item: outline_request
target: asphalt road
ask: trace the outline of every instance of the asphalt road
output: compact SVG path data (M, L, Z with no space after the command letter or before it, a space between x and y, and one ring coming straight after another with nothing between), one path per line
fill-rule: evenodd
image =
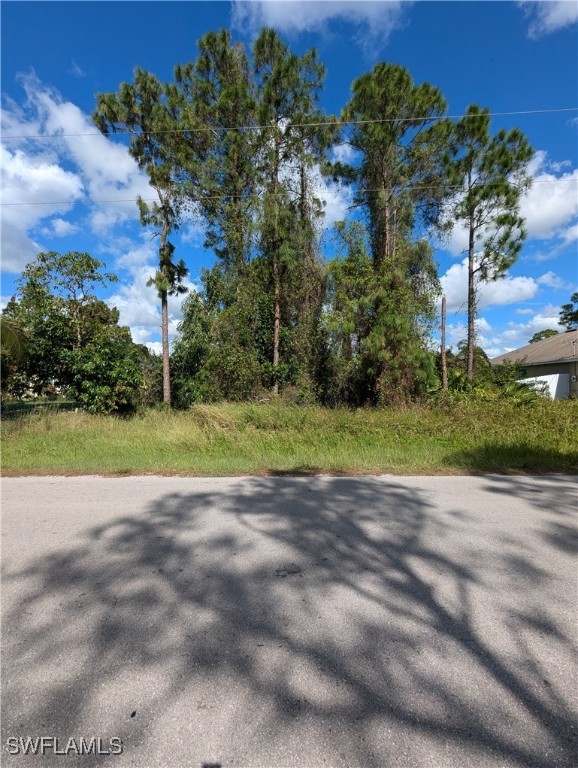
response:
M511 767L569 768L577 765L577 477L267 478L194 479L146 477L126 478L18 478L2 480L2 766L226 767L461 768ZM44 755L22 755L23 739L45 736ZM78 756L82 737L97 750L103 754ZM106 754L122 740L122 755Z

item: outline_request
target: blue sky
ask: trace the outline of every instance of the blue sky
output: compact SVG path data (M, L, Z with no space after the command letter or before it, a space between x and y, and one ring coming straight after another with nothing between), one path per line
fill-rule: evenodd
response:
M526 112L574 108L564 112L540 112L494 117L492 129L520 127L536 151L530 169L535 182L522 204L529 236L518 262L504 279L482 288L478 326L479 342L491 356L524 345L537 330L557 326L559 308L578 287L577 260L578 224L578 31L576 2L376 2L299 0L279 2L6 2L1 3L2 41L2 297L5 304L23 267L41 250L88 251L117 272L121 280L102 296L120 309L122 323L130 326L135 340L158 350L160 317L155 291L145 285L155 265L155 241L140 227L134 197L151 197L145 179L131 160L121 139L108 140L96 133L90 120L97 92L116 90L120 82L129 80L136 65L170 81L174 65L197 57L196 41L207 31L228 27L236 39L249 45L261 25L274 26L298 53L315 45L328 72L321 105L329 112L339 113L349 96L352 81L382 59L405 66L418 84L426 80L442 90L452 115L460 115L471 102L487 106L493 112ZM464 336L466 285L463 232L455 230L450 242L435 252L448 304L449 340L454 344ZM191 286L213 258L202 248L203 236L197 224L189 223L175 240L178 255L189 265ZM327 234L335 220L348 216L349 191L329 186L325 187ZM179 298L171 306L173 334L180 316Z

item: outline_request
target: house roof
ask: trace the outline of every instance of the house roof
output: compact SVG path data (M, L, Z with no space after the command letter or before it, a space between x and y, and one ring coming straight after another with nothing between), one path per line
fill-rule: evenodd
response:
M561 333L527 345L496 357L491 360L491 364L522 362L527 366L570 361L578 358L578 329Z

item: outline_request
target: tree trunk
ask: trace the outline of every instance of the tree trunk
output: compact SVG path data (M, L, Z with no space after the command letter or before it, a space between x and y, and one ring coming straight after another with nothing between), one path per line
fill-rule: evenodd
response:
M162 291L161 296L162 324L162 347L163 369L163 402L170 407L171 403L170 376L169 340L168 335L168 299L166 291Z
M170 374L169 337L168 336L168 294L167 290L160 291L161 305L161 330L162 348L163 370L163 401L169 408L171 405ZM165 221L161 235L159 252L161 271L164 271L163 260L169 229L169 224Z
M273 374L274 378L273 387L273 394L278 395L279 391L278 373L279 357L279 343L280 321L280 283L278 263L278 258L275 252L273 265L274 277L274 326L273 349Z
M474 380L474 354L475 332L475 292L474 237L474 225L473 218L470 216L469 227L468 266L468 316L467 339L467 377L470 382Z
M273 264L274 294L274 324L273 347L273 384L272 391L275 396L279 394L278 368L279 364L280 308L281 286L279 258L278 206L278 196L279 156L280 152L279 139L276 134L275 141L275 159L273 173L273 204L274 208L273 217L273 246L272 250Z
M442 383L442 388L445 392L448 388L447 366L446 351L446 296L442 294L441 323L441 361Z
M74 351L79 351L82 347L82 339L81 326L80 315L78 305L73 310L73 318L74 322L76 339L73 348Z

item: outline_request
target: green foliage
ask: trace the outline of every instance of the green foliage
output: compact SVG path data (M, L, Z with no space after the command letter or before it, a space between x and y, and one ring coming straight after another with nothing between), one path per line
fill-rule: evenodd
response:
M480 367L477 384L487 375L487 366L473 350L476 282L500 278L517 257L524 234L518 200L529 182L525 169L532 150L519 130L490 135L488 111L473 105L455 126L444 118L446 103L440 91L428 83L416 85L404 67L382 62L355 81L338 131L318 105L326 71L314 49L298 56L273 29L262 29L249 52L226 31L209 32L198 42L198 58L175 68L173 83L164 85L153 75L137 68L132 83L122 83L117 93L99 94L93 120L104 134L122 130L130 132L130 152L147 174L159 200L152 205L139 200L142 224L154 227L159 237L159 267L150 282L161 296L164 400L170 404L167 296L182 293L187 266L175 260L169 236L190 213L203 220L206 246L216 255L216 265L204 274L202 291L187 301L170 367L176 404L182 408L206 400L255 398L268 389L297 401L316 399L330 403L398 405L426 397L440 386L434 357L428 348L440 286L432 250L424 236L430 226L447 233L455 220L469 227L468 343L465 376L472 385L474 358ZM325 266L320 250L320 223L324 212L315 190L318 168L351 185L359 220L336 226L340 255ZM329 149L339 140L356 151L352 164L328 162ZM457 362L451 372L456 389L462 374ZM455 186L464 190L456 199Z
M528 343L534 343L541 340L554 336L558 335L559 332L556 330L550 329L546 329L535 333L529 341Z
M562 305L560 313L560 324L568 330L575 330L578 326L578 292L572 293L572 295L569 303Z
M368 252L368 240L365 229L359 221L349 225L339 222L336 227L341 255L328 265L328 297L325 316L329 354L326 365L328 384L324 389L324 401L328 403L346 402L352 404L397 404L421 397L436 389L438 385L434 362L424 343L428 323L433 317L433 302L437 281L429 248L423 243L412 244L404 243L399 246L397 265L383 264L377 269Z
M255 168L258 146L257 134L251 129L255 124L255 103L248 59L242 46L232 44L230 33L221 29L218 33L208 32L198 43L200 53L196 61L175 67L175 85L170 92L172 102L176 107L183 128L190 126L191 117L205 128L200 134L182 134L185 147L183 174L183 190L185 197L195 201L205 222L205 247L212 249L227 273L240 274L251 255L254 232L254 216L257 203L258 179ZM238 130L239 125L250 130Z
M210 349L210 334L213 318L206 301L200 293L191 293L185 300L182 307L183 313L183 319L178 327L180 335L174 345L171 360L171 368L175 405L180 408L186 408L194 403L210 399L210 391L205 384L206 375L204 368Z
M26 333L22 326L18 323L10 320L6 317L0 316L0 345L3 353L17 361L22 359L25 355L27 338Z
M330 136L327 129L319 125L323 117L317 105L326 70L319 61L315 49L300 56L293 54L273 29L263 29L253 45L253 66L256 100L256 120L263 130L257 133L260 139L258 172L263 188L259 233L259 252L269 273L273 313L271 333L273 342L271 362L273 392L277 393L284 383L311 382L315 375L316 355L319 343L316 328L322 305L322 272L318 264L316 249L316 224L321 212L319 201L315 198L311 175L313 166L321 161Z
M427 350L419 323L419 309L411 280L402 268L385 270L379 277L379 288L374 298L373 309L374 316L371 330L366 341L363 358L363 365L372 382L373 401L381 405L398 405L426 395L438 386L432 355Z
M77 401L90 413L127 415L137 410L139 390L142 383L142 369L138 348L132 342L128 328L111 327L100 332L80 350L75 350L70 353L70 366L72 374L72 381Z
M449 350L446 354L448 374L448 392L439 392L436 396L436 401L465 402L491 402L506 401L519 405L535 403L543 399L542 394L531 383L523 382L524 372L523 365L505 362L498 365L493 365L484 351L478 346L474 346L474 364L475 376L472 381L467 376L468 356L468 346L467 339L459 342L456 355ZM436 364L439 373L441 365L439 353L436 359Z
M354 81L352 98L343 113L343 119L353 124L346 134L347 142L361 155L359 165L334 167L333 172L357 183L355 201L366 213L373 274L369 274L367 260L351 302L343 302L337 290L333 323L346 306L345 329L355 328L354 336L344 340L347 351L353 340L357 346L351 365L337 364L337 371L349 367L355 380L356 400L385 404L404 403L437 387L434 363L425 346L425 338L434 315L434 303L439 287L431 249L425 241L416 237L416 228L437 221L446 191L443 174L443 162L449 136L448 123L436 119L445 111L445 102L440 91L426 83L416 87L405 68L380 62L372 71ZM346 272L333 269L333 279L338 275L347 279ZM360 247L352 242L347 246L353 255ZM364 290L356 295L364 282Z
M91 291L116 279L114 275L102 272L103 264L87 254L73 252L62 255L52 252L39 254L36 260L27 265L18 283L18 295L7 304L2 321L20 325L27 338L25 353L19 358L12 357L7 377L3 382L3 394L19 397L69 393L92 413L127 412L136 407L143 374L142 349L133 344L128 329L118 327L119 312L94 296Z
M378 269L385 260L396 259L398 248L413 229L418 217L427 223L437 220L440 206L445 196L441 166L447 147L449 129L446 121L434 120L444 114L446 103L439 90L427 83L417 86L403 67L382 62L353 82L351 99L343 111L343 121L361 121L351 127L346 135L348 144L362 154L359 165L334 169L357 182L356 203L367 210L372 256Z
M352 403L359 404L368 398L368 393L361 380L360 359L363 344L370 331L372 316L372 298L375 294L377 283L369 250L366 229L360 221L337 222L335 226L337 241L338 257L327 264L327 289L324 319L328 354L324 362L322 398L326 404Z
M528 406L505 398L489 401L462 401L447 398L435 404L383 409L326 409L315 406L289 406L280 398L268 403L196 405L186 412L150 409L129 420L81 413L69 413L22 418L3 425L2 450L3 472L44 473L74 472L83 473L178 473L184 475L222 475L279 473L298 474L332 473L341 474L361 473L446 474L481 472L565 472L575 475L578 467L577 433L578 401L552 401L541 398Z
M20 323L3 315L0 318L0 362L1 368L0 373L1 391L2 397L6 393L17 388L17 384L18 364L22 362L26 355L28 337L26 331Z

